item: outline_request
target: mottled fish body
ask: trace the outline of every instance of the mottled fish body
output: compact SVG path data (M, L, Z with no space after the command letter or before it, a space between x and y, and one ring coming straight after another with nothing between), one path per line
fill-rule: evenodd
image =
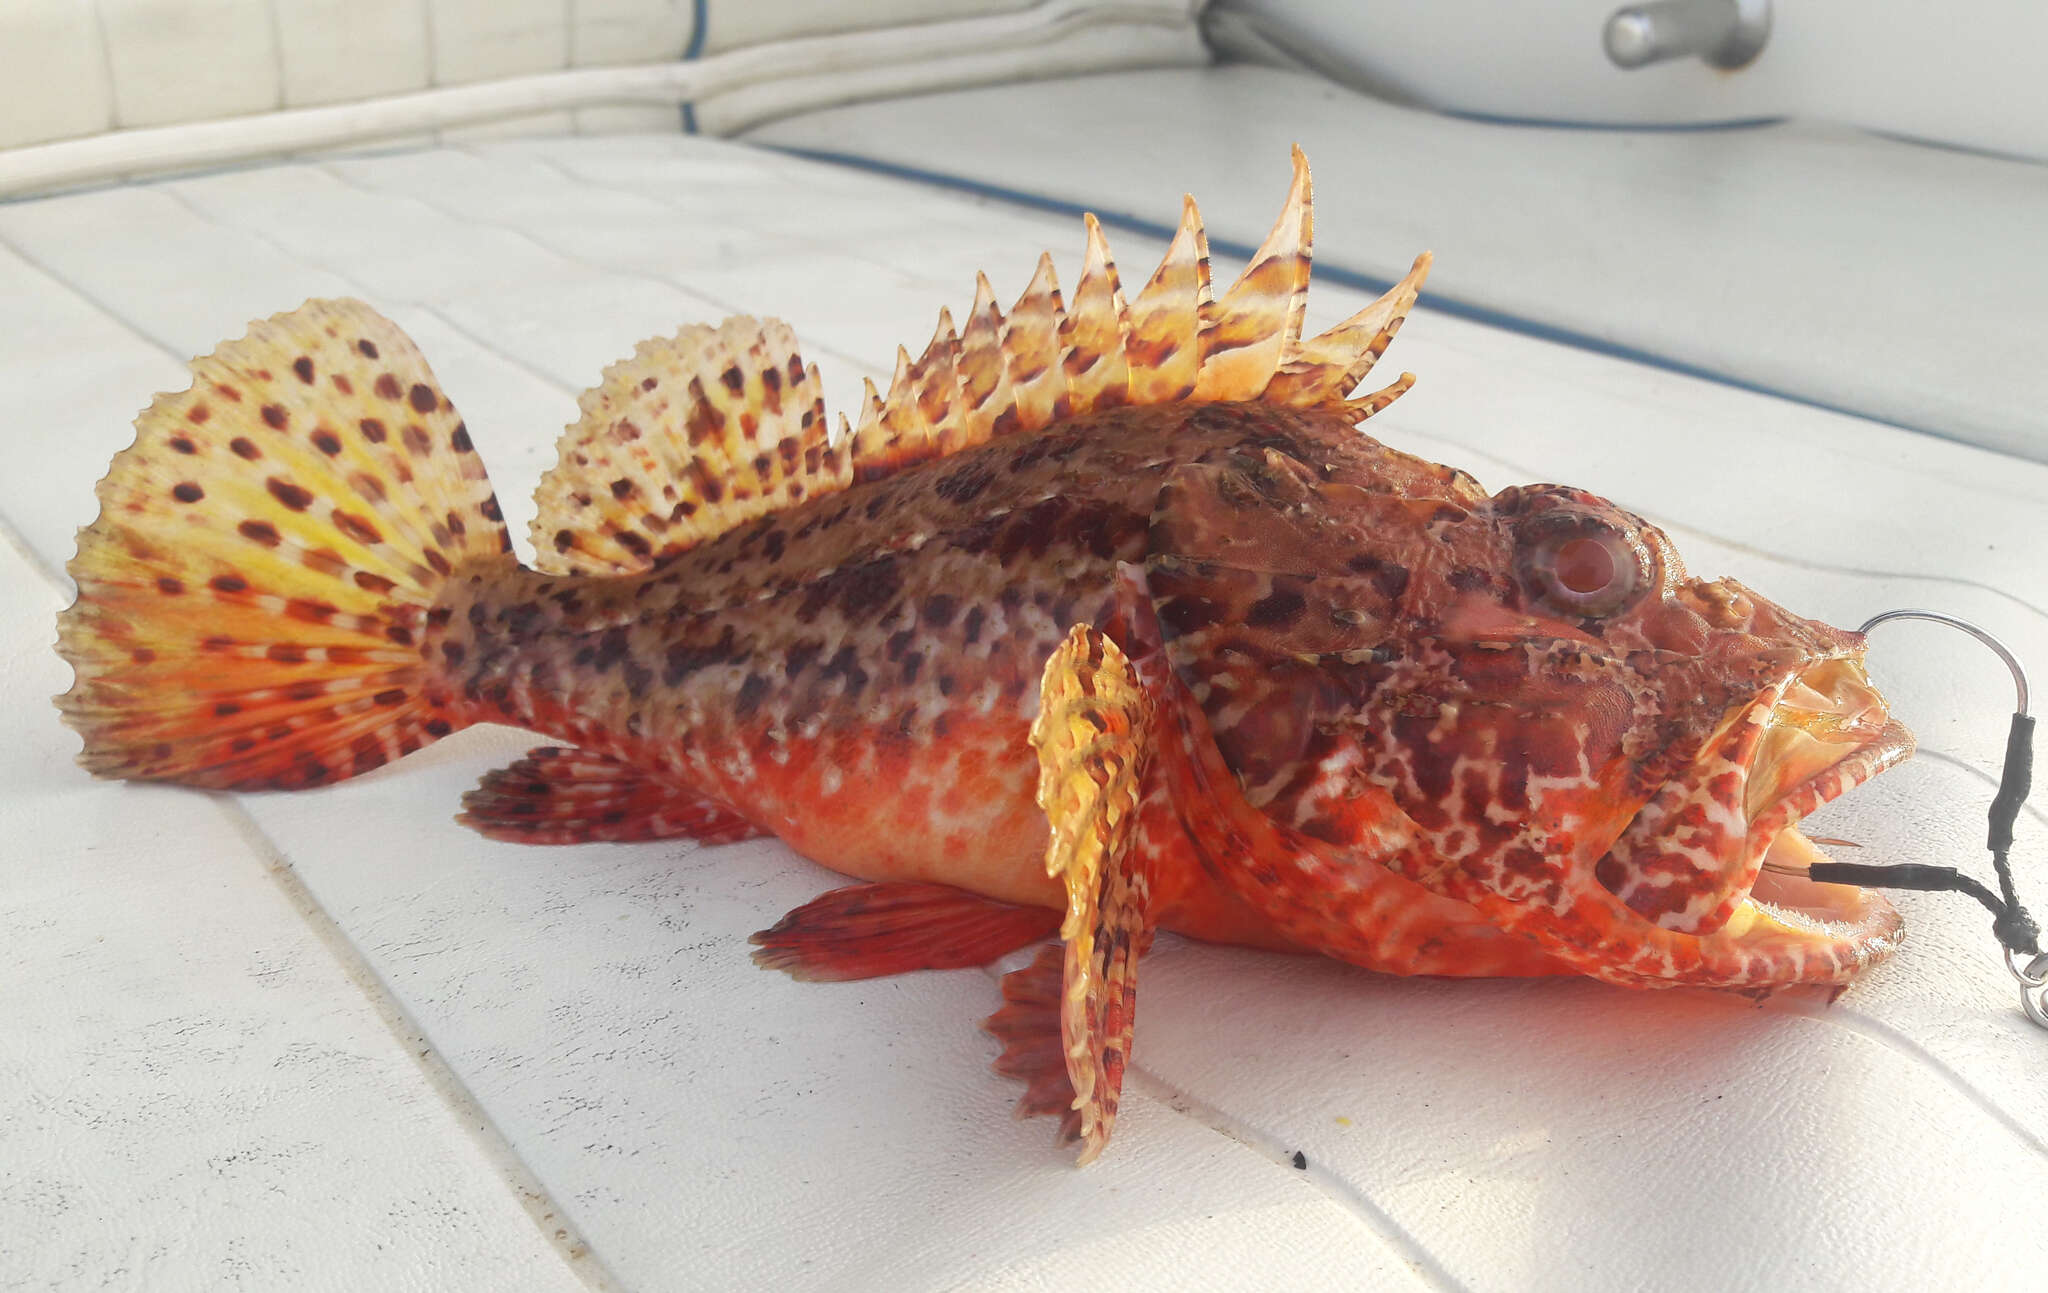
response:
M1004 980L999 1069L1028 1083L1022 1111L1055 1114L1090 1159L1108 1140L1130 1039L1138 961L1156 931L1327 955L1395 974L1587 974L1628 986L1842 984L1897 945L1897 913L1862 891L1789 879L1818 853L1796 821L1912 750L1861 669L1862 639L1789 613L1735 583L1689 578L1662 532L1600 498L1556 485L1485 492L1466 474L1397 452L1356 429L1414 380L1352 398L1414 301L1429 259L1362 313L1315 338L1300 334L1311 226L1307 167L1298 156L1286 211L1243 275L1217 299L1193 202L1164 262L1129 301L1092 217L1084 272L1066 299L1047 259L1007 315L984 279L960 328L944 313L930 346L830 436L816 377L783 324L738 318L645 343L588 393L537 496L536 569L520 566L467 431L409 338L361 302L310 302L196 362L190 389L158 397L101 486L102 514L82 535L59 643L78 680L61 702L94 773L236 789L300 789L364 772L473 722L512 722L558 741L483 779L462 819L493 838L541 843L771 835L862 884L828 893L756 937L761 963L819 979L982 964L1056 932L1060 941Z

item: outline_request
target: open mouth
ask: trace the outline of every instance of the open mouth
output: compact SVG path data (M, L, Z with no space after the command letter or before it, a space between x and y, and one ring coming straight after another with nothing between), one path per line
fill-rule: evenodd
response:
M1796 825L1808 814L1905 759L1915 749L1912 734L1893 718L1858 662L1837 658L1810 669L1790 684L1774 709L1749 771L1745 802L1749 823L1747 854L1759 864L1755 882L1723 931L1737 939L1760 929L1832 940L1854 940L1876 920L1891 918L1889 906L1855 886L1814 882L1808 875L1811 865L1832 860Z

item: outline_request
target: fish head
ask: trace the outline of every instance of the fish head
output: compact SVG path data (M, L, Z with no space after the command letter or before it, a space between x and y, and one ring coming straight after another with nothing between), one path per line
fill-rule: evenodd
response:
M1169 655L1251 803L1307 840L1345 840L1340 822L1368 796L1398 815L1408 848L1380 860L1584 972L1619 982L1764 988L1799 981L1840 982L1896 945L1898 915L1878 896L1797 876L1823 855L1796 828L1800 817L1909 755L1913 740L1864 673L1862 636L1799 616L1732 580L1692 578L1662 530L1606 500L1574 488L1537 484L1486 494L1469 476L1388 451L1366 472L1318 469L1273 450L1177 472L1154 515L1147 579Z

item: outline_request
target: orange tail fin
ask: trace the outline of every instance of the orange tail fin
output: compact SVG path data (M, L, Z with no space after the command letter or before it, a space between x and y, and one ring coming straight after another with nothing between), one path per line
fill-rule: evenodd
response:
M137 441L117 456L97 491L102 508L68 567L79 593L59 621L59 651L73 666L77 681L57 704L86 741L79 761L97 775L235 789L296 788L346 778L410 752L466 721L426 692L432 673L418 647L439 587L464 565L513 560L498 506L466 430L414 344L398 327L359 301L316 301L263 322L195 364L188 390L159 396L137 420Z

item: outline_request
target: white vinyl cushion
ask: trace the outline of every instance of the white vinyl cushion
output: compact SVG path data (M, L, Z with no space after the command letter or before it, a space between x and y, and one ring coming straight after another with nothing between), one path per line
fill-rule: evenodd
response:
M73 529L93 516L91 488L153 390L181 385L179 361L312 294L363 296L413 333L463 413L523 542L529 495L581 387L641 338L741 310L790 319L841 409L986 268L1007 301L1048 246L1070 280L1080 256L1079 222L701 137L516 140L268 167L0 206L0 391L12 459L0 482L7 667L0 978L31 990L0 1017L0 1286L213 1286L227 1253L250 1284L293 1287L310 1261L334 1287L548 1287L583 1275L631 1288L1446 1288L1503 1289L2019 1287L2048 1264L2048 1229L2012 1222L2004 1204L2048 1191L2044 1037L2022 1020L1977 908L1953 897L1904 895L1910 943L1840 1001L1624 991L1587 983L1391 980L1333 964L1165 939L1142 967L1134 1063L1115 1140L1099 1164L1076 1172L1042 1120L1018 1124L977 1021L999 1003L993 974L970 970L837 985L801 984L751 966L745 937L838 881L774 842L527 848L485 841L450 821L462 790L534 742L507 729L473 729L370 776L304 795L232 796L95 784L63 764L74 745L43 698L64 683L48 645ZM1423 379L1372 431L1501 485L1562 479L1609 495L1666 526L1696 572L1734 575L1801 611L1844 624L1898 604L1931 604L1984 622L2030 661L2048 661L2048 583L2037 557L2048 514L2048 467L1446 317L1424 301L1388 359ZM1876 859L1982 866L1983 815L2011 692L1994 660L1955 635L1901 628L1875 647L1875 675L1922 738L1923 755L1816 818ZM1279 204L1285 155L1258 155L1225 187L1189 159L1154 198ZM437 1107L393 1040L410 1027L476 1102ZM1352 223L1360 157L1326 150L1319 231ZM2028 895L2048 888L2042 816L2025 816L2018 860ZM1127 283L1164 250L1153 238L1113 237ZM1360 307L1361 292L1312 290L1312 328ZM538 1226L519 1207L519 1170L531 1172Z
M831 33L885 30L1029 10L1032 0L670 0L8 0L0 6L0 150L127 129L349 102L576 68L646 64ZM532 115L456 132L456 139L531 133L678 130L680 113L666 106L597 106ZM1190 0L1127 0L1099 5L1098 20L1189 26ZM849 76L860 67L815 67L799 62L780 69L778 79ZM1128 63L1161 62L1156 39L1133 42ZM1107 61L1097 52L1065 66L1084 71Z
M126 128L265 111L279 106L282 90L277 48L266 0L100 0L97 6L113 93L115 123ZM48 85L49 91L64 93L62 85Z
M19 0L0 15L0 147L98 133L113 125L113 106L108 61L92 6L70 0Z
M433 83L429 42L424 38L428 19L427 0L297 0L274 8L283 107L305 107L415 91Z

